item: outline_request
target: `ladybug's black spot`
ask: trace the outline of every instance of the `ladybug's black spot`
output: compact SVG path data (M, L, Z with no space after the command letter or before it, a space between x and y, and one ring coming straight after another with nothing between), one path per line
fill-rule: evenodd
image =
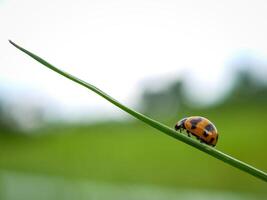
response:
M215 138L211 138L210 141L211 144L213 142Z
M204 137L208 137L209 135L207 131L204 131L203 134Z
M205 127L205 131L206 130L209 132L211 132L215 130L214 126L210 123Z
M197 124L202 121L202 118L194 118L190 120L191 125L191 129L196 129Z

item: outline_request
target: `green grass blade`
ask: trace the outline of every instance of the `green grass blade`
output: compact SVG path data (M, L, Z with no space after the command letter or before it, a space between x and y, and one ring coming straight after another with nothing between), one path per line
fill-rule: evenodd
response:
M250 174L258 178L267 182L267 174L264 172L252 166L245 163L226 154L216 149L205 144L200 143L197 141L188 137L183 134L180 134L173 129L138 112L125 106L107 94L96 87L76 77L57 68L43 59L36 55L23 48L11 41L8 41L13 45L20 50L50 69L83 86L91 90L126 112L138 119L153 127L166 134L187 144L196 148L226 163L230 164L230 165Z

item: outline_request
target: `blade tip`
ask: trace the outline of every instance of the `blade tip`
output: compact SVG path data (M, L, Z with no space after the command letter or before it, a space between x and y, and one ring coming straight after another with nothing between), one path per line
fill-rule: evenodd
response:
M9 38L8 42L9 40L9 44L10 43L13 45L16 43L12 42Z

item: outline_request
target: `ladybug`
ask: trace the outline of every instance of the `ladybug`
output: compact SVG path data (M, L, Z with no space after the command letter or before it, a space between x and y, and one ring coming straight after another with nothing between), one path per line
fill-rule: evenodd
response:
M200 116L193 116L185 118L184 118L177 122L175 126L175 131L180 130L180 132L184 129L186 129L186 131L189 137L191 137L191 134L195 136L200 142L205 143L214 147L216 144L218 140L218 133L216 128L212 122L205 118Z

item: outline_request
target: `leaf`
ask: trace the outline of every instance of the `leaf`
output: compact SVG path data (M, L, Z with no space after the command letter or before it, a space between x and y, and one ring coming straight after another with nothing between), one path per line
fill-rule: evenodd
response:
M260 179L267 182L267 174L264 172L250 165L228 155L216 149L205 144L200 143L197 141L177 132L173 129L168 127L167 126L140 113L122 104L104 92L93 85L86 82L72 75L57 68L40 57L21 47L13 42L9 40L10 43L18 49L25 53L34 59L50 69L75 82L85 87L101 96L111 103L118 107L139 120L170 136L191 146L212 156L213 157L218 159L234 167L239 169Z

